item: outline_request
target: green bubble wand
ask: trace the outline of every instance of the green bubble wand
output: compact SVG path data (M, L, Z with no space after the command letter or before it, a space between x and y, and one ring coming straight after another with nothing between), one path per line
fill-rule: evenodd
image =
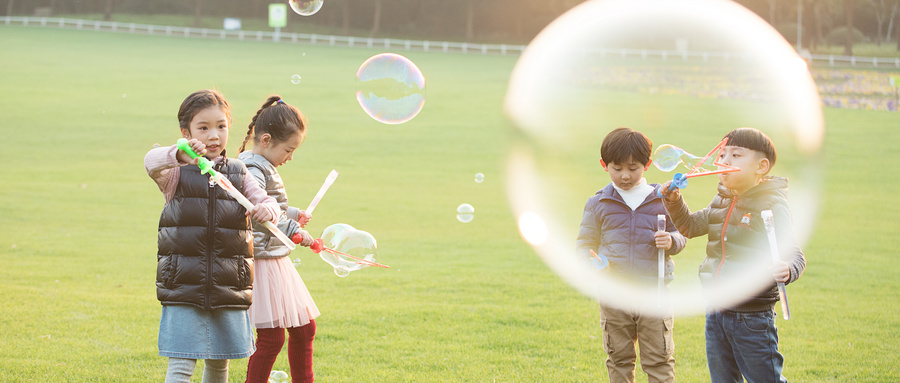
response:
M183 151L191 157L199 159L198 166L202 174L208 174L213 181L221 187L232 197L240 203L246 210L251 211L253 207L252 203L234 187L232 183L218 172L213 169L213 162L206 158L198 155L190 146L187 139L182 138L177 140L177 148ZM289 238L270 221L260 222L286 246L292 250L297 247Z

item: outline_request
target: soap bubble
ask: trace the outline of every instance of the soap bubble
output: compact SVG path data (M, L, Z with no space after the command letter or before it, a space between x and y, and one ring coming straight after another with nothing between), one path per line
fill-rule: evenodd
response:
M360 105L369 116L378 121L387 124L398 124L406 122L415 117L423 108L425 100L425 78L416 65L404 56L391 53L384 53L369 57L359 68L357 74L357 86L356 97Z
M475 182L478 183L482 183L484 180L484 174L480 173L476 173L475 176Z
M794 233L802 246L813 230L819 197L821 169L820 150L824 136L823 117L816 87L803 61L779 33L754 13L734 2L711 0L598 0L581 3L547 26L527 47L512 70L503 108L514 127L507 162L507 193L522 236L553 271L581 292L607 305L627 309L650 307L656 311L658 295L654 269L651 283L642 284L622 277L613 254L595 251L610 258L610 267L603 274L590 265L592 257L575 249L586 200L611 181L600 164L600 146L605 136L616 127L630 127L647 135L656 145L670 144L698 156L672 155L659 166L674 169L686 161L695 163L718 144L729 131L742 127L758 128L774 140L779 158L770 175L788 177ZM747 266L745 275L721 280L715 289L702 291L696 269L705 256L703 236L673 258L676 268L666 303L676 314L701 314L707 306L730 307L772 284L768 250ZM705 208L716 193L717 175L694 177L681 193L693 211ZM644 175L648 182L661 184L673 177L652 166ZM655 265L657 253L647 254ZM750 219L750 225L757 225L758 217ZM737 225L744 217L732 217ZM765 240L764 233L754 239Z
M293 11L298 14L302 16L310 16L318 12L322 8L324 1L322 0L289 0L289 4Z
M340 254L323 250L319 254L322 259L333 266L335 274L341 277L347 277L350 272L371 266L364 261L376 262L377 244L373 236L367 232L356 229L348 224L339 223L326 227L321 236L324 247L345 254Z
M268 381L268 383L290 383L289 377L287 373L283 371L273 370L270 374Z
M301 81L301 76L298 74L294 74L291 78L291 82L294 84L299 84Z
M299 258L295 258L292 262L295 268L299 268L301 266L302 260Z
M670 172L676 169L680 164L686 170L691 170L699 164L699 169L706 171L714 170L717 168L715 164L716 157L715 154L709 157L700 165L700 161L703 161L704 157L694 155L676 146L669 144L663 144L656 149L652 157L654 165L660 170L664 172Z
M461 223L467 223L471 222L474 218L474 211L475 211L473 206L467 203L462 203L464 204L459 205L457 209L457 218Z

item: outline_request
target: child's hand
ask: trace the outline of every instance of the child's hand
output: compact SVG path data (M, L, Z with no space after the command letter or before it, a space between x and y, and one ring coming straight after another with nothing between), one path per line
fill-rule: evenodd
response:
M298 216L297 221L300 225L300 226L304 228L308 224L311 219L311 215L304 210L300 210Z
M656 247L660 249L668 250L672 248L673 243L672 239L671 234L665 231L657 231L654 236L655 238Z
M298 244L302 246L308 247L312 245L313 244L315 240L307 231L303 230L299 230L295 235L294 238L299 237L301 238L301 240Z
M260 204L258 204L253 206L251 210L246 213L255 220L262 223L268 221L276 224L276 217L271 211Z
M194 152L198 154L198 158L193 158L188 154L181 150L176 150L176 159L181 163L196 165L199 163L199 156L205 155L207 151L205 145L200 141L196 139L190 139L188 143Z
M672 183L672 179L663 184L660 188L660 195L669 202L673 202L677 201L680 197L680 188L674 188L673 190L669 190Z
M777 260L773 266L772 274L776 282L785 283L789 282L790 276L790 271L789 266L785 261Z

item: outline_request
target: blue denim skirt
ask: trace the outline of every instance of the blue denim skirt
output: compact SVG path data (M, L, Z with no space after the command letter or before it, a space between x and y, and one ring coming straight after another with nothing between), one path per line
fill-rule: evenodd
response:
M251 326L247 310L237 309L221 309L206 311L192 306L182 305L168 305L162 307L158 342L159 356L192 359L239 359L249 357L255 350L253 330Z

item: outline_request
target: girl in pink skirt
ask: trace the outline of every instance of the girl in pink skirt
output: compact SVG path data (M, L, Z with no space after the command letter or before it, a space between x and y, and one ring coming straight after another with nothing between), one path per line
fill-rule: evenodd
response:
M289 334L288 345L288 358L293 383L306 383L315 381L312 367L313 343L316 327L314 319L319 316L319 312L309 292L289 258L290 250L262 226L253 224L255 269L254 273L253 302L249 309L250 321L257 330L256 352L249 359L246 383L267 382L275 361L285 342L285 328ZM283 183L275 168L291 160L294 152L305 138L307 122L306 117L295 107L285 103L276 95L268 98L253 118L237 158L243 161L261 187L277 200L281 210L277 226L289 237L299 234L302 239L300 245L309 247L314 240L303 228L311 217L304 211L289 206ZM243 151L251 137L254 143L251 150Z

